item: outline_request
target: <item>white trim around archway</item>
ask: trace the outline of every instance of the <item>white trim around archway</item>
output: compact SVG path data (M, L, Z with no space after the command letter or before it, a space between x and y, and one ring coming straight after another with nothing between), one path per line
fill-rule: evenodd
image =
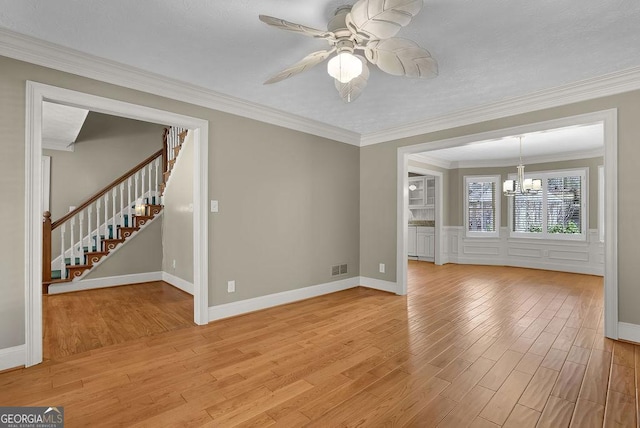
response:
M408 157L412 154L465 145L478 141L482 141L581 124L603 123L604 136L605 202L605 233L604 304L605 336L614 339L619 337L618 305L617 206L617 108L601 111L492 131L398 148L397 161L397 294L403 295L407 293L407 229L408 217L406 208L408 204Z
M70 90L35 82L27 81L26 90L25 217L25 341L26 345L25 366L32 366L43 361L42 326L42 167L41 163L42 147L42 101L49 101L76 107L87 108L93 111L138 120L188 128L194 132L193 194L194 290L194 322L199 325L208 324L208 129L208 121L193 117Z

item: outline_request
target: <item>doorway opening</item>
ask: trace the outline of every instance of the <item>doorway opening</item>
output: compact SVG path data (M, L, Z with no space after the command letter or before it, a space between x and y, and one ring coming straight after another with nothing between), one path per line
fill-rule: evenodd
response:
M604 208L603 212L605 240L603 244L604 254L603 266L604 278L604 327L606 337L618 339L617 278L617 110L608 110L487 132L399 148L397 160L397 238L397 266L398 294L407 294L407 278L408 260L407 255L408 233L408 174L410 170L410 160L413 155L461 147L473 148L473 143L498 140L506 137L538 133L568 127L576 127L598 123L601 127L601 135L604 146L603 162L604 172ZM461 216L460 201L456 200L449 205L450 210L456 211L456 216ZM443 244L439 248L448 247L449 251L459 250L451 247L461 242L457 239ZM462 179L455 182L457 194L463 195ZM500 183L499 194L502 199L502 183ZM445 219L445 228L449 227L449 219ZM464 233L464 227L460 227L460 233ZM449 204L445 198L444 205Z
M26 95L27 110L26 121L26 207L26 234L25 257L30 261L25 268L26 303L25 310L25 338L26 344L25 367L40 363L43 359L42 324L43 319L42 306L42 214L43 210L42 131L43 102L46 101L68 106L87 109L95 112L147 122L160 123L193 130L193 170L193 317L196 324L202 325L208 323L208 219L207 215L208 181L208 121L171 112L28 81Z

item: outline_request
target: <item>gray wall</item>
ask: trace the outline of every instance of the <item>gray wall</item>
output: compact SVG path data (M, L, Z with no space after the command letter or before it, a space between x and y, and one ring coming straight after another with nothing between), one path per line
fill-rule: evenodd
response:
M162 237L163 254L162 259L162 270L193 284L193 140L193 133L190 132L184 142L180 151L179 157L172 170L168 186L163 194L164 200ZM175 259L175 268L172 266Z
M84 279L90 279L142 273L158 272L162 270L162 227L163 217L161 216L147 226L135 234L132 238L128 238L127 243L113 253L102 263L91 270Z
M640 324L640 287L637 279L640 275L640 266L635 259L640 249L640 230L636 226L636 217L640 207L634 191L640 184L640 176L636 172L640 157L640 146L637 142L640 130L640 90L627 93L514 116L426 134L361 148L361 275L391 281L396 281L396 238L395 234L396 216L396 189L397 147L419 144L544 121L613 108L618 109L618 218L618 271L619 293L619 317L622 322ZM387 274L380 274L377 269L378 263L387 263Z
M77 206L162 147L163 126L94 112L90 112L80 132L73 152L50 150L43 150L43 154L51 157L51 204L52 222L66 214L70 206Z
M295 131L225 114L223 118L212 122L210 130L213 150L210 156L210 196L220 202L220 213L213 214L209 236L210 248L210 274L213 285L209 303L213 305L332 281L330 266L347 263L350 277L359 275L359 148ZM236 293L230 294L226 291L228 280L236 280Z
M329 268L332 264L349 263L349 276L359 276L359 148L319 137L152 95L6 58L0 56L0 94L0 130L2 134L0 165L0 179L3 202L0 212L0 233L4 245L0 246L0 266L3 276L0 287L0 349L24 343L24 266L30 262L24 259L25 145L25 81L29 80L209 120L209 199L220 200L220 213L209 215L209 306L332 281ZM237 280L237 293L228 294L226 281Z

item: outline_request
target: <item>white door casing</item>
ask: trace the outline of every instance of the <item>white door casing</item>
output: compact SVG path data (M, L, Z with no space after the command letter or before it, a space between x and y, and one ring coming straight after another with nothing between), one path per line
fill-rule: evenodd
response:
M25 200L25 257L28 262L25 266L25 339L26 347L25 366L31 366L42 362L42 228L43 198L42 127L42 104L44 100L84 108L101 113L124 117L132 119L188 128L194 132L193 196L194 206L193 212L194 272L194 323L202 325L208 323L208 133L208 121L171 112L74 91L34 82L26 81L25 180L26 195Z
M407 242L408 172L414 172L414 168L408 165L409 155L429 151L460 146L478 141L483 141L576 125L602 123L604 135L604 174L605 188L604 201L605 209L604 213L605 245L604 304L605 336L618 340L618 290L617 221L617 108L590 113L481 133L474 134L398 148L397 155L397 270L396 274L397 286L396 294L403 295L407 294ZM438 258L438 229L436 225L436 265ZM436 181L436 193L438 188Z

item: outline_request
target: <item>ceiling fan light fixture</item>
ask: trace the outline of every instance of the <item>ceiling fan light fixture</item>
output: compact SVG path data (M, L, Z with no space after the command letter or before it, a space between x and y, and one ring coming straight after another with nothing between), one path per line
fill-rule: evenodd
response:
M361 61L351 53L343 51L336 55L328 62L327 69L329 75L342 83L347 83L361 74L363 69Z

